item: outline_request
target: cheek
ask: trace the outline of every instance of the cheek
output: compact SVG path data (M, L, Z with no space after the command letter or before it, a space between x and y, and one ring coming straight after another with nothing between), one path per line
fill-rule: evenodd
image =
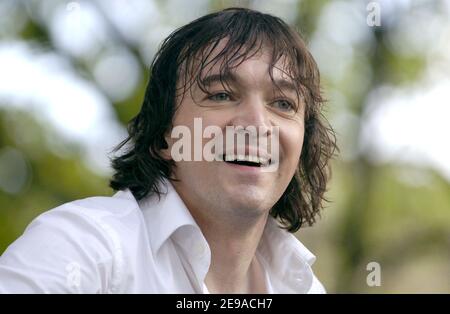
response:
M303 145L304 139L304 129L303 124L296 124L286 128L280 129L280 137L281 149L284 158L292 167L296 167L299 161Z

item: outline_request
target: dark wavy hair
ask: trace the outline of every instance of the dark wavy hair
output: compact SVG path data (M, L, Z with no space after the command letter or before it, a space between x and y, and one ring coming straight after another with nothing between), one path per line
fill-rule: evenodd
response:
M110 159L114 173L109 186L115 190L130 189L136 199L140 200L150 193L156 193L159 197L162 192L158 187L163 178L170 178L175 164L163 158L160 150L168 147L164 137L172 129L172 119L176 109L177 83L184 82L183 93L195 83L202 87L201 72L208 64L222 60L221 75L251 57L263 47L272 49L272 61L269 72L273 82L272 69L280 58L287 61L288 74L298 87L298 93L305 99L305 133L302 151L297 169L286 190L269 213L279 220L289 232L296 232L305 221L311 226L316 220L316 216L323 207L324 195L330 174L329 161L337 148L335 135L332 128L322 114L324 100L321 95L319 70L300 35L279 18L253 10L242 8L230 8L218 12L206 15L176 30L164 40L151 65L149 80L141 110L128 124L128 137L112 150L115 153L126 146L125 151L119 156ZM227 38L225 46L211 62L206 62L220 41Z

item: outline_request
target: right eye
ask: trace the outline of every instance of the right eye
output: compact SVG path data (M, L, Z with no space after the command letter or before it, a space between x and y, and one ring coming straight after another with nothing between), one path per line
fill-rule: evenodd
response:
M229 101L231 100L231 96L228 93L224 92L220 92L218 93L213 94L207 98L210 100L215 101Z

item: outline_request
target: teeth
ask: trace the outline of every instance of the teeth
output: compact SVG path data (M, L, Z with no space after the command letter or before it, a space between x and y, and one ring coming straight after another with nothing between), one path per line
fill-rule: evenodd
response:
M262 157L252 156L238 155L230 154L226 154L224 160L227 161L236 161L234 160L243 161L247 161L257 163L259 163L263 165L267 165L269 163L269 159Z
M268 159L263 157L259 157L259 162L264 165L266 165L270 162L269 161Z
M225 155L225 161L234 161L236 158L234 154L229 154Z

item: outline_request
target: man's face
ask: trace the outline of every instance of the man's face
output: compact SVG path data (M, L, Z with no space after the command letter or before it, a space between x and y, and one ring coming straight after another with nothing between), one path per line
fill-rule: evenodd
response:
M255 167L223 161L180 161L175 163L174 175L180 182L174 182L175 188L189 208L208 208L206 215L213 215L219 211L226 214L244 217L267 213L280 198L291 180L298 165L304 136L304 104L302 99L298 99L296 91L289 88L290 78L277 68L283 69L283 64L279 63L273 70L274 81L287 81L278 85L282 88L283 94L274 85L269 75L269 65L272 56L264 49L232 70L231 77L227 77L228 86L223 86L219 80L213 78L219 73L220 62L205 70L203 77L207 77L209 96L195 85L176 101L178 107L173 122L173 126L187 126L194 137L194 118L201 118L203 131L207 126L218 126L225 136L227 126L241 126L245 128L253 125L259 132L259 137L268 129L269 152L262 147L249 147L250 142L246 143L246 154L263 156L273 151L270 131L277 127L279 131L278 143L279 161L275 171L266 171L261 167ZM167 139L170 151L175 141L170 135ZM238 147L224 147L225 151L232 152ZM204 146L211 138L203 138Z

